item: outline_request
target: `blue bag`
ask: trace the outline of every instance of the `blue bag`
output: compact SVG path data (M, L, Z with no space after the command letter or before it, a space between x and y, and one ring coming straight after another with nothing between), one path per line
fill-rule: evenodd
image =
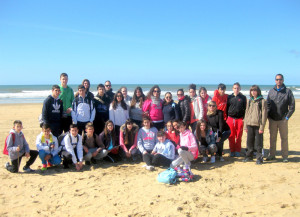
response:
M168 169L158 174L157 181L160 182L167 184L174 184L176 182L176 178L177 172L172 168L168 168Z

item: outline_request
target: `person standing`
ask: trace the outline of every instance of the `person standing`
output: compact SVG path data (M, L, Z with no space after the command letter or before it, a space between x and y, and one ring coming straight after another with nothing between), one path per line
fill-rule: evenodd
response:
M111 83L108 79L105 83L105 89L107 97L110 99L110 103L113 101L114 97L115 94L111 91L113 90L111 87Z
M190 108L189 103L190 105L190 99L189 97L184 95L184 90L182 89L178 89L177 91L178 103L180 114L180 121L184 122L188 124L189 124L191 112L190 113Z
M267 161L271 160L275 160L276 148L277 137L278 129L280 134L281 140L281 149L283 160L283 162L288 162L288 121L294 112L295 110L295 100L292 91L284 85L284 76L281 74L276 74L275 79L276 85L269 91L267 99L267 105L269 125L270 137L270 150L269 155L266 159Z
M241 146L241 142L243 133L243 121L245 114L246 109L247 99L242 93L240 93L241 88L239 83L237 82L233 84L233 92L232 94L228 96L227 105L227 115L228 113L227 123L230 127L231 133L229 137L230 155L232 157L240 157Z
M215 101L217 106L217 109L223 111L224 120L226 121L227 119L227 106L228 94L225 93L226 89L226 85L222 83L221 82L218 86L218 89L214 91L214 95L212 99L212 101Z
M203 117L203 108L202 99L196 95L196 85L194 84L190 84L189 86L190 104L190 110L191 114L190 119L190 125L193 133L194 133L197 125L197 121L201 120Z

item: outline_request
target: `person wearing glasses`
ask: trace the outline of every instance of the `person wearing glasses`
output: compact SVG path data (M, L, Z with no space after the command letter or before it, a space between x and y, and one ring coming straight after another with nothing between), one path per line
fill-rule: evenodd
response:
M163 101L163 109L164 123L167 124L167 122L177 119L179 119L179 108L177 104L173 101L171 92L167 92Z
M230 136L231 132L229 127L224 119L223 112L222 110L217 110L217 105L215 101L210 101L208 104L208 109L207 116L208 120L207 124L211 127L215 135L215 137L217 148L217 155L219 156L220 160L220 161L224 161L223 156L222 158L223 153L223 149L224 141Z
M105 93L110 100L110 103L113 101L115 93L112 92L111 83L108 79L105 83L105 92L107 93Z
M269 156L265 159L268 161L275 160L277 136L278 130L280 134L281 140L281 153L283 158L283 162L288 162L288 121L291 117L295 110L295 100L292 91L284 85L284 76L281 74L277 74L275 77L275 81L276 85L269 91L267 99L267 105L269 125L270 139L270 149Z
M163 102L160 97L161 90L160 89L158 85L154 85L150 90L147 95L146 100L143 105L143 109L144 115L149 116L155 128L156 126L157 130L160 130L164 128L164 119L162 110L163 108Z

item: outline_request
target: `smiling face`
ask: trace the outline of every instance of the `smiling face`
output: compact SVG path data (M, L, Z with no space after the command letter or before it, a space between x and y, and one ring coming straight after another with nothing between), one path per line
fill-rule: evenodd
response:
M178 99L179 99L184 95L183 91L178 91L177 94Z
M108 123L107 128L108 131L111 132L112 132L114 127L112 123Z
M215 104L211 102L211 103L208 104L208 110L211 112L213 112L217 109L216 104Z
M147 129L150 129L150 121L148 120L144 120L143 122L143 126Z
M93 127L89 127L85 130L88 136L93 136L94 130L94 128Z
M49 128L45 129L43 128L42 130L46 139L49 139L50 137L51 129Z
M179 127L179 132L182 133L186 130L186 126L182 125Z
M60 93L61 93L60 89L59 89L55 88L57 89L52 90L52 94L53 98L57 99L58 98Z
M160 96L160 90L157 88L155 88L153 92L153 96L157 98L161 97Z
M103 87L99 87L98 90L98 92L99 96L103 96L105 93L105 89Z
M85 94L86 90L84 89L78 89L78 92L81 97L85 97Z
M108 91L111 89L111 84L108 80L106 83L105 81L105 90Z
M83 86L86 88L84 89L88 89L90 86L88 81L84 81Z
M77 136L78 132L78 128L76 127L72 128L70 130L71 135L75 137Z
M225 90L222 90L220 87L218 90L220 96L223 96L225 94Z
M127 126L127 130L130 131L132 130L133 126L133 124L132 123L128 123Z
M166 139L166 137L164 136L158 136L157 138L160 143L164 143Z
M168 132L172 132L173 130L173 126L171 122L168 122L166 126L168 131Z
M136 90L136 96L139 97L142 95L141 91L140 90Z
M283 85L284 79L281 77L283 76L277 75L275 79L275 81L277 88L279 88Z
M200 97L203 99L205 99L207 95L207 92L203 90L201 90L200 93Z
M240 91L240 86L238 85L234 85L233 88L233 92L236 97L239 93Z
M117 93L116 98L119 103L123 100L123 95L121 93Z
M61 76L60 81L61 81L61 85L65 88L66 88L68 81L68 77L66 76Z
M200 125L200 129L201 131L205 131L206 127L206 123L201 123Z
M168 103L172 101L172 95L168 93L165 95L165 101Z
M122 88L121 91L121 92L123 95L125 99L127 96L127 88Z
M251 95L252 95L254 99L256 99L258 95L258 93L256 89L252 89L254 90L251 90Z
M190 89L189 92L190 97L194 97L196 95L196 91L194 89Z

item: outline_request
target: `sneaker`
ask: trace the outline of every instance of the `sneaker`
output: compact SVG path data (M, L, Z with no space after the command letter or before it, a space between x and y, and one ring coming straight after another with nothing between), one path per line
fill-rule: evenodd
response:
M257 160L256 163L258 165L262 165L263 162L261 160Z
M89 161L85 161L85 165L86 165L90 166L91 164L91 162Z
M7 170L10 165L10 163L8 162L5 163L5 167Z
M244 162L251 162L253 160L251 159L246 157L243 161Z
M235 152L231 152L230 155L230 157L235 157Z
M34 172L36 170L33 170L29 167L25 167L24 165L23 170L25 173Z
M269 156L266 158L266 161L276 160L276 157L274 156L275 157Z
M47 170L47 165L45 164L43 164L41 170L43 171Z
M206 163L207 161L207 157L203 157L202 163Z
M287 157L286 159L285 157L283 160L284 163L287 163L288 161Z
M220 160L220 162L224 162L225 161L223 157L221 155Z
M97 164L97 163L96 159L92 158L91 159L91 163L93 164Z
M152 171L154 170L154 166L150 165L148 166L147 164L146 168L147 170Z
M211 156L210 164L211 163L215 163L215 156Z
M235 152L235 157L240 157L240 155L241 157L240 152Z
M51 164L48 160L48 167L52 167L54 165L52 164Z

